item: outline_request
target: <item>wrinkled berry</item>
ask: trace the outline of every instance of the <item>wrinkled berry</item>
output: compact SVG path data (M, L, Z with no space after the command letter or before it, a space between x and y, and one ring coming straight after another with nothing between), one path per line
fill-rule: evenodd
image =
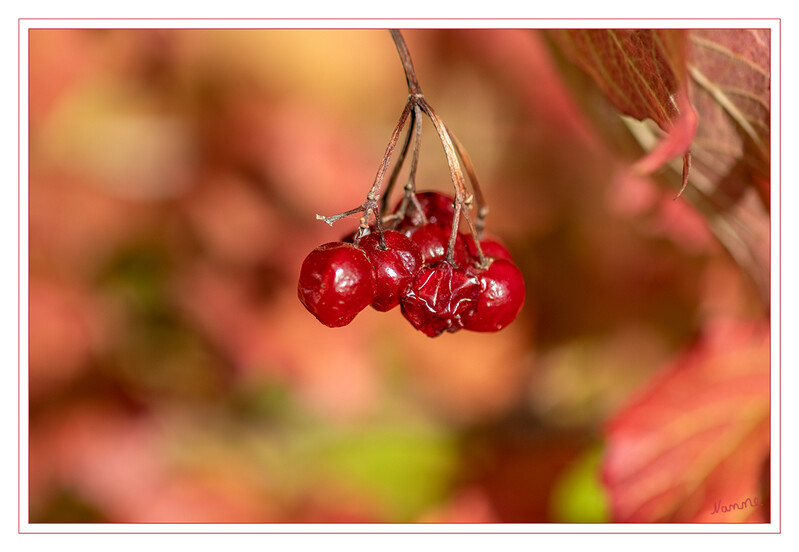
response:
M412 234L410 239L418 245L421 253L424 264L431 264L445 259L450 235L450 228L434 223L429 223L420 227ZM468 251L460 233L456 239L454 251L454 263L460 266L468 262Z
M444 261L439 261L420 270L406 293L401 299L401 309L404 316L417 329L431 337L435 337L446 331L453 332L461 329L473 314L481 289L477 276L470 270L454 266Z
M386 250L380 249L380 236L377 231L365 236L360 240L359 247L365 251L374 267L377 280L377 291L371 306L379 311L388 311L399 304L400 296L403 295L423 263L419 247L406 235L396 231L386 230L384 234Z
M298 283L298 296L303 305L323 324L330 327L338 327L346 325L353 320L355 316L374 300L377 285L375 271L366 253L354 245L341 242L331 242L315 248L304 260L301 267Z
M525 285L521 272L513 262L506 259L496 258L487 269L479 273L479 277L481 288L474 313L464 324L465 329L478 332L492 332L500 330L515 320L523 305L525 297Z

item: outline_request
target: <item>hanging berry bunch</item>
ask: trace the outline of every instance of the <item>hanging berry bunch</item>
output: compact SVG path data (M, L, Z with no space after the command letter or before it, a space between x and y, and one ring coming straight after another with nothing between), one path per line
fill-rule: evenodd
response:
M500 242L484 237L485 218L488 211L472 165L463 147L425 100L418 83L410 56L399 30L390 30L407 78L409 97L391 137L374 182L363 204L337 215L316 217L331 225L342 218L361 213L359 229L339 241L327 243L316 248L304 259L299 276L298 293L300 301L322 323L330 327L348 325L358 313L370 305L378 311L387 311L399 306L403 315L414 327L430 337L463 329L480 332L498 331L514 321L525 299L524 280L508 251ZM443 146L454 189L453 197L432 191L416 192L416 179L424 114L430 119ZM387 215L387 200L412 144L409 176L401 199ZM384 193L380 193L387 169L404 127L409 120L410 125ZM461 164L466 169L472 193L467 189ZM462 219L468 232L460 232ZM476 213L475 221L469 213L473 208Z

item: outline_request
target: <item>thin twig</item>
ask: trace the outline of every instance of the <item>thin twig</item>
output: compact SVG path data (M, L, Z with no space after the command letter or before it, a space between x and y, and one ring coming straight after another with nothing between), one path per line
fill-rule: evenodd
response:
M415 70L406 44L402 35L398 29L391 29L390 32L393 39L402 63L408 86L409 94L422 96L422 94L415 72Z
M453 142L456 151L465 169L475 196L476 209L477 215L475 223L477 238L482 238L482 236L485 224L484 220L489 213L489 208L486 202L470 159L465 149L455 135L447 128L447 132Z
M481 266L486 266L488 261L479 244L488 210L473 167L464 148L426 101L421 91L409 51L400 30L391 29L390 33L397 49L407 81L409 96L398 122L392 134L373 184L363 204L340 214L328 217L317 215L317 218L331 225L339 219L361 212L360 225L355 237L356 243L368 229L369 216L374 216L380 239L381 247L385 248L383 220L380 212L386 208L389 194L394 186L407 155L410 141L414 140L409 177L405 187L403 199L398 211L385 219L393 224L404 216L410 204L416 208L425 223L427 218L416 194L416 179L422 136L422 115L426 114L431 121L443 146L455 192L453 221L445 260L454 265L454 253L461 214L464 218L474 240ZM409 116L412 122L386 187L386 193L381 197L380 192L387 169L405 123ZM468 211L474 199L477 204L477 219L474 225ZM465 168L474 194L470 194L466 187L461 161Z
M361 220L361 230L368 225L368 219L370 215L374 215L381 235L381 244L384 243L382 236L382 225L380 221L380 209L378 201L380 197L380 189L393 152L399 139L403 127L411 111L411 105L409 101L405 106L402 112L388 143L381 165L379 167L372 187L367 195L366 201L359 207L346 211L337 215L329 216L316 215L317 220L322 220L331 225L337 220L361 211L363 212L363 217Z
M455 192L454 213L452 229L447 251L447 261L452 263L454 256L454 245L457 238L460 215L469 216L467 212L462 212L462 205L471 203L472 197L467 191L459 161L453 144L449 134L444 124L422 97L419 101L420 107L428 116L436 129L445 152Z
M385 212L387 205L387 201L394 186L405 160L411 139L413 136L417 116L416 109L410 113L411 120L410 118L409 128L406 137L390 176L384 193L381 199L381 210Z
M415 138L408 180L405 185L403 199L397 214L398 219L402 219L406 213L409 205L413 205L419 214L423 224L427 223L427 217L423 209L416 196L416 174L418 166L422 135L422 112L418 102L414 102L415 128Z

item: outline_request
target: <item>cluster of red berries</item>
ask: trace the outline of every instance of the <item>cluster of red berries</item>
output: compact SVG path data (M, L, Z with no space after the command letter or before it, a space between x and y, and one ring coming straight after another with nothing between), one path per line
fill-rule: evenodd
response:
M480 332L491 332L501 330L517 317L525 298L525 288L522 275L507 249L496 240L486 239L479 242L482 258L471 234L457 232L451 263L446 259L454 215L453 199L436 191L415 194L422 212L411 203L402 217L396 217L382 234L373 228L364 235L353 234L340 241L320 245L305 258L300 271L298 293L301 302L322 323L330 327L348 325L368 305L379 311L387 311L399 305L404 316L414 327L430 337L463 329Z

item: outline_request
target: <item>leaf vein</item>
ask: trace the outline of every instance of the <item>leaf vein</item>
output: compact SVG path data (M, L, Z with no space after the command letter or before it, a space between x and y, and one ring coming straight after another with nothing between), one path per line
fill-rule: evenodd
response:
M705 48L730 57L744 64L756 72L768 79L770 78L770 70L765 69L755 63L718 43L703 37L697 36L692 34L690 39L696 46Z
M608 30L609 34L618 48L624 55L624 59L626 60L626 64L637 77L637 79L630 79L638 94L638 95L645 103L647 99L645 92L638 86L642 83L645 89L648 93L653 102L660 110L665 122L671 120L665 107L658 97L656 91L652 89L646 79L641 73L637 65L628 55L616 34L613 30Z
M711 95L730 116L746 133L765 157L769 156L768 150L758 134L754 129L746 117L731 100L723 90L708 79L699 69L694 66L689 66L689 70L694 80Z

